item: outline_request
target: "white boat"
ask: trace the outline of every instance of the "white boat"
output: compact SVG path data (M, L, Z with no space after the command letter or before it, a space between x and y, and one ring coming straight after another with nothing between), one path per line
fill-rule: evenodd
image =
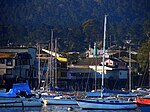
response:
M129 98L134 97L134 98L138 96L138 95L134 93L131 93L127 94L118 94L117 97L125 97Z
M24 98L0 98L0 107L41 107L42 105L41 101L43 101L41 99L33 98L26 98L22 97Z
M92 92L86 92L86 96L84 97L89 98L97 98L101 96L101 91L96 91ZM113 93L103 93L104 98L105 97L108 97L113 95Z
M46 92L41 92L42 99L43 98L45 99L50 98L54 98L54 97L62 95L62 94L56 92L52 92L44 91Z
M13 88L12 89L11 88L9 92L5 93L0 93L0 107L37 107L42 106L42 98L41 100L40 95L36 95L32 94L30 90L28 85L25 83L21 83L19 84L13 84Z
M43 101L45 105L77 105L77 103L74 97L68 96L57 96L53 98L44 98Z
M126 101L117 99L116 98L112 98L108 99L109 98L103 99L105 98L100 98L98 99L87 99L77 100L77 102L80 108L81 107L82 109L99 110L123 110L134 109L136 108L136 104L133 102Z
M80 108L81 107L83 109L101 109L104 110L102 109L106 110L104 109L109 110L120 110L135 109L137 108L137 106L135 102L127 101L115 98L104 98L103 91L104 93L104 67L105 51L105 47L106 31L106 16L105 14L104 30L104 34L103 49L103 57L102 61L103 59L102 67L103 65L102 70L102 77L101 92L101 98L91 99L87 99L77 100L77 102Z

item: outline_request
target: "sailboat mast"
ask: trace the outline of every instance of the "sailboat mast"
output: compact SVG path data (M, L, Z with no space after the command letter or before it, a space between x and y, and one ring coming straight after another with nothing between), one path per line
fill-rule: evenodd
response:
M41 77L40 64L40 44L38 44L38 89L40 89L40 85Z
M105 15L104 26L104 31L103 44L103 52L102 65L102 77L101 90L101 98L103 98L104 84L104 67L105 53L105 47L106 33L106 25L107 19L107 15Z
M45 83L46 85L46 90L48 90L49 79L50 73L50 58L49 59L48 57L47 70L45 82L47 83ZM48 47L49 52L50 50L50 42L49 40ZM49 57L50 57L50 52L49 53Z
M52 87L54 84L53 79L54 81L54 77L53 74L54 76L53 66L54 68L53 63L53 55L52 57L53 53L53 28L51 31L51 50L50 63L50 87ZM51 88L51 89L52 89L53 88Z
M103 52L102 65L102 85L101 85L103 89L104 85L104 68L105 54L105 47L106 33L106 25L107 19L107 15L105 15L104 28L104 32L103 45Z
M149 53L149 88L150 86L150 51Z
M95 92L97 89L97 76L96 78L97 70L97 45L95 41L94 46L94 55L96 60L95 73Z
M55 40L55 87L57 87L57 54L56 56L57 50L57 37Z
M131 91L132 87L132 86L131 79L132 81L131 76L131 47L129 43L129 91Z
M129 84L129 87L128 88L130 92L132 88L131 77L131 45L130 47L131 40L126 40L126 42L129 46L129 51L128 49L129 57L129 80L128 78L129 82L128 80Z

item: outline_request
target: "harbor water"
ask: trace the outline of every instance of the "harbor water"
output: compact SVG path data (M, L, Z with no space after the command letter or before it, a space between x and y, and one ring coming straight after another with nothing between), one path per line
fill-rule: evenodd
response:
M70 105L49 105L45 106L45 105L42 107L24 107L26 108L18 107L0 108L0 112L150 112L150 106L141 106L139 107L135 110L83 110L77 105L72 105L74 106Z

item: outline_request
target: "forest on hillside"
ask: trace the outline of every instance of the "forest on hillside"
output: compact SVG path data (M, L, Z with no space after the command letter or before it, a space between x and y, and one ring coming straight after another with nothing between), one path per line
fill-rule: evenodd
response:
M111 47L114 45L123 47L124 43L126 39L131 39L134 47L136 49L146 40L150 37L150 11L149 0L1 0L0 3L0 46L5 46L11 43L11 45L19 45L23 44L27 46L32 46L39 42L49 42L51 34L51 29L55 30L54 31L54 38L58 38L58 43L59 51L78 51L82 52L86 50L89 44L93 44L93 42L97 42L99 47L101 47L103 35L103 29L104 15L108 14L107 21L108 19L107 26L107 47Z

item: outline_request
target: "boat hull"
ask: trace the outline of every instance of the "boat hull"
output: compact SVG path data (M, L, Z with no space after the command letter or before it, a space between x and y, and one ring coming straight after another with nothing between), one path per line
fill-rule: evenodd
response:
M0 107L41 107L42 105L42 101L41 103L42 100L41 99L29 98L0 98Z
M62 99L56 99L50 98L52 99L45 99L43 100L44 104L49 105L77 105L77 104L76 100L72 100Z
M106 102L102 100L77 100L77 102L80 108L81 107L83 109L91 109L98 110L96 109L107 110L125 110L132 109L136 109L137 107L135 103L122 103L124 102L120 103L116 103Z
M138 105L150 105L150 98L136 98L136 101Z

